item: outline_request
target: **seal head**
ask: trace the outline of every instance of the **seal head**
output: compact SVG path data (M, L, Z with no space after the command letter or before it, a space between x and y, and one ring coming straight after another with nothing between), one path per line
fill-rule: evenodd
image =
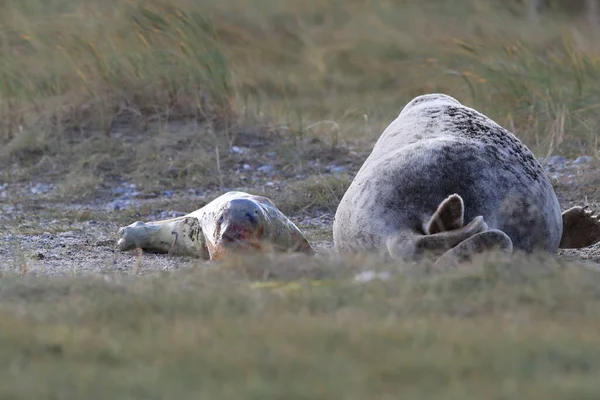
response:
M232 251L237 252L248 250L261 250L266 221L266 217L261 205L249 198L239 198L230 200L217 210L213 219L215 224L208 227L206 234L207 244L212 260L222 259L228 253Z

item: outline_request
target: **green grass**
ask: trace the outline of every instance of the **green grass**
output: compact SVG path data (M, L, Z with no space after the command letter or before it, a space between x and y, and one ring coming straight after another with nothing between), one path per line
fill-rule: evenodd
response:
M597 319L600 314L600 274L547 260L520 259L510 266L490 260L447 273L427 272L426 266L401 267L372 260L304 259L293 258L275 260L233 261L217 269L196 269L137 277L75 278L4 278L0 284L0 366L3 378L0 393L3 398L192 398L389 399L455 399L486 398L571 399L596 398L600 392L600 345ZM357 272L370 269L391 271L392 279L359 284L351 280Z

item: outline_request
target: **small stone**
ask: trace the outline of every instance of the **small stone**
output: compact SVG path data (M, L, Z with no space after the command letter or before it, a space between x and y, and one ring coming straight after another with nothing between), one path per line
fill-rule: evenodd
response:
M567 161L565 157L561 156L551 156L543 160L544 163L547 170L551 169L560 168L564 167Z
M349 171L348 170L348 168L344 166L334 166L330 168L330 172L335 174L345 172Z
M229 152L233 154L243 154L247 151L246 150L237 146L234 146L230 148Z
M164 211L160 213L160 218L163 219L175 218L180 217L186 215L186 213L177 211Z
M124 209L129 207L133 204L130 200L122 199L118 199L108 203L107 206L108 209L116 211Z
M589 163L593 161L594 159L593 157L589 156L580 156L574 160L572 164L575 165L581 165Z
M31 193L35 195L39 194L43 194L49 192L53 189L53 186L49 184L43 183L37 183L30 188Z
M200 196L202 199L204 196L201 190L199 189L188 189L188 195L195 196Z
M244 164L243 167L244 170L250 170L253 168L248 164Z
M139 193L136 189L136 185L134 184L126 183L122 183L121 185L117 187L112 190L113 194L114 194L121 197L122 198L131 198L136 197Z
M274 171L274 167L270 165L264 165L258 168L257 167L257 171L267 174L269 174L273 172Z
M173 191L169 190L165 190L164 192L163 190L162 196L164 197L171 198L173 195Z

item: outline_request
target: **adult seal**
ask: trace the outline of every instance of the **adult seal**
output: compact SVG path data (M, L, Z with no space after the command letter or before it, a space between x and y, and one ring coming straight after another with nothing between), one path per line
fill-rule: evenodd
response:
M140 249L152 252L195 257L210 260L220 260L229 255L253 250L263 252L299 252L313 255L314 251L305 237L295 224L288 219L269 198L238 191L230 191L220 196L201 208L182 217L152 222L144 222L138 221L119 229L120 238L117 244L120 251Z
M542 167L530 150L511 133L481 113L444 94L426 94L412 99L382 134L341 200L334 219L333 232L335 248L341 252L376 251L395 259L416 260L428 255L433 256L439 266L467 260L482 252L496 250L511 255L515 250L553 252L560 248L578 248L588 246L600 240L600 223L586 207L574 207L562 213L557 197Z

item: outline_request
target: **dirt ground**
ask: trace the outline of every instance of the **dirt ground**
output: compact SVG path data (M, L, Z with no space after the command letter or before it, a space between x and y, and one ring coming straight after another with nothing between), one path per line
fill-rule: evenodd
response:
M170 190L155 196L144 196L137 192L134 184L114 182L109 192L96 200L80 204L57 201L53 194L55 187L53 182L41 182L0 184L0 272L5 273L63 275L84 274L140 273L191 267L203 264L201 261L184 257L171 257L167 255L130 252L123 253L116 250L118 228L138 220L147 221L174 217L194 210L207 202L207 195L197 190ZM590 157L582 156L574 160L568 160L558 155L542 160L554 185L563 209L576 205L588 204L592 210L600 204L600 163ZM288 215L305 234L318 253L322 254L333 250L331 232L334 210L330 207L328 211L319 210L294 212ZM600 268L600 244L580 250L561 250L556 256L576 260ZM330 167L318 173L322 177L328 175L334 176L346 167ZM229 151L238 152L243 151L235 147ZM350 168L350 177L357 170ZM255 188L265 187L262 183Z

